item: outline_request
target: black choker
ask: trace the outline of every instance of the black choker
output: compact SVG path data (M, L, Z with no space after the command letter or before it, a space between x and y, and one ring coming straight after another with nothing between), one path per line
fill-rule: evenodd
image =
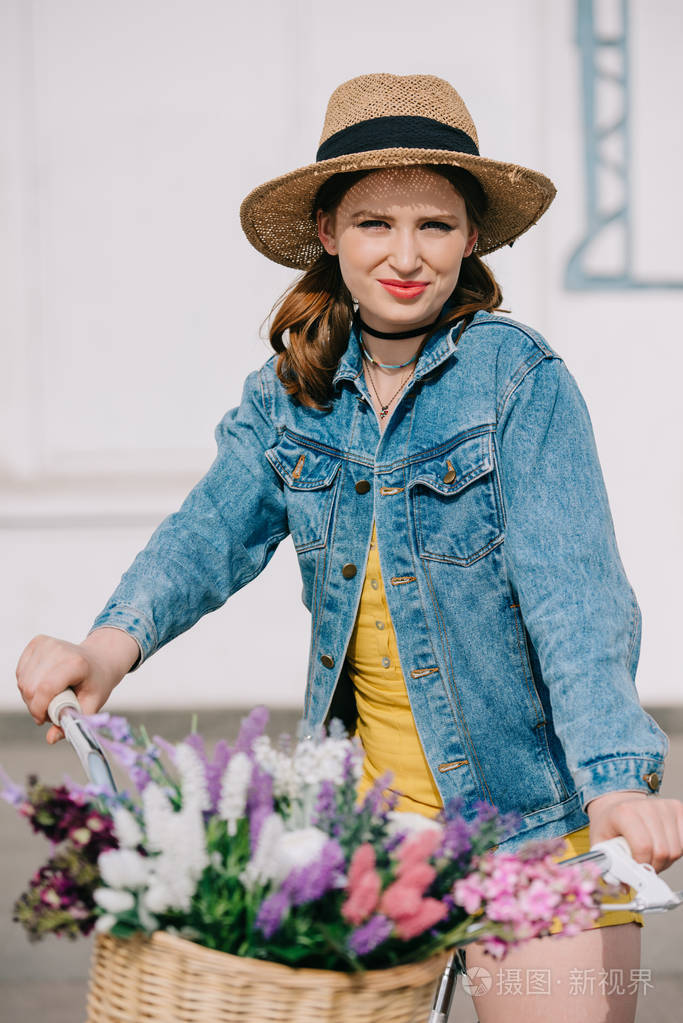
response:
M358 322L360 329L374 337L384 340L398 340L407 339L425 334L432 330L440 320L440 317L428 325L400 332L382 332L370 327L358 316Z

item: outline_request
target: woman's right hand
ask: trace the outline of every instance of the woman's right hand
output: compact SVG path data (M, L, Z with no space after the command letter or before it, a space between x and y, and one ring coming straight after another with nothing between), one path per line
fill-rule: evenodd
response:
M135 663L139 655L139 648L135 639L121 629L102 627L89 634L80 645L44 635L35 636L28 644L21 655L16 670L17 683L23 699L36 723L40 725L46 722L48 706L53 697L70 687L75 691L84 714L95 714L106 702L115 687ZM64 737L62 729L52 725L47 732L46 741L51 744Z

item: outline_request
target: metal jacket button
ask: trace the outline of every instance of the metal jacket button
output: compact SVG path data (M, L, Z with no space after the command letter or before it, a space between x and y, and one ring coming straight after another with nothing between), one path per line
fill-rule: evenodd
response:
M364 479L358 481L355 485L355 490L360 494L364 494L369 491L371 486L369 481Z
M324 667L332 669L334 666L334 658L329 655L325 654L321 656L321 661Z
M653 772L643 776L643 778L653 792L657 791L660 787L661 781L657 773Z
M342 566L342 574L345 579L351 579L356 575L357 571L356 565L352 563L348 563Z

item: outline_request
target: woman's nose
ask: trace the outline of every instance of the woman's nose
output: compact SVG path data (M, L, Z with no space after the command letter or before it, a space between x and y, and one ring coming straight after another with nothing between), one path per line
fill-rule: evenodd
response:
M393 235L393 243L389 261L396 270L402 273L407 274L418 269L421 265L421 259L418 241L412 231L397 231Z

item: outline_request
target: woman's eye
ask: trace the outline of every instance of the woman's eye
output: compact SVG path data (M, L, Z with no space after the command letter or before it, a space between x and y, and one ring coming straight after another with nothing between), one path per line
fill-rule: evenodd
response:
M422 228L435 228L440 231L449 232L453 230L452 226L443 222L437 221L431 221L423 223Z

